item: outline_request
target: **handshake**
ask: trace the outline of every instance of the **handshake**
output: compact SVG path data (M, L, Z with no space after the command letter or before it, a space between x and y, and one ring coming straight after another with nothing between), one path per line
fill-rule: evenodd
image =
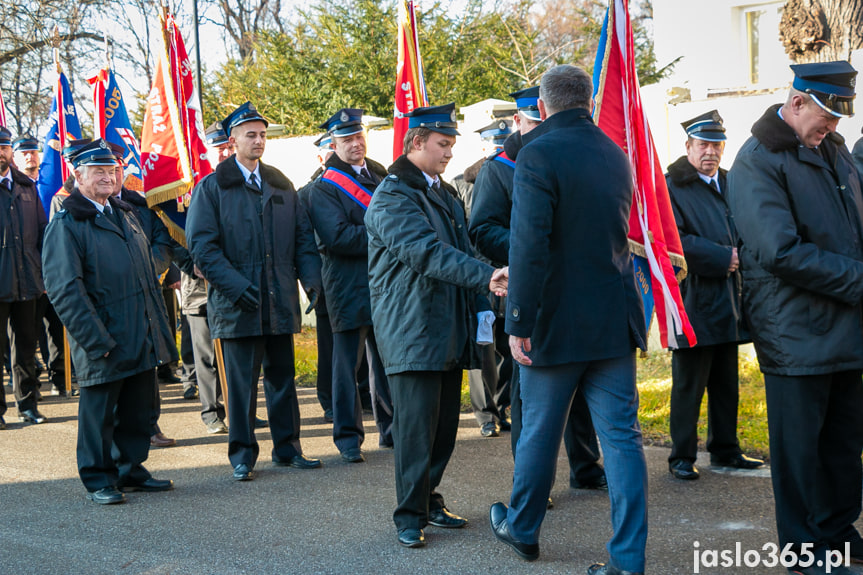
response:
M497 296L502 297L506 296L507 292L509 275L508 265L507 267L496 269L492 275L489 285L489 290Z

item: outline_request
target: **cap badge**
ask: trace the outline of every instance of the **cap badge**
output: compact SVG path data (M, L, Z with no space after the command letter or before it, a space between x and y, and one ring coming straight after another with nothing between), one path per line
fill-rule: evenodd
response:
M350 118L346 111L342 111L340 117L340 121L343 123L349 121Z

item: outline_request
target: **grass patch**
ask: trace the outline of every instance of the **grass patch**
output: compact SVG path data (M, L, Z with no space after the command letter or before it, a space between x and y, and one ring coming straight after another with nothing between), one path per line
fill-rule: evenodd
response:
M649 445L671 446L669 431L670 396L672 380L671 371L671 353L663 350L652 352L637 360L638 386L640 397L639 417L645 442ZM740 376L738 420L738 437L744 453L758 457L769 458L769 448L764 381L754 354L748 346L741 347L739 365ZM314 328L304 327L302 332L294 336L297 386L314 387L317 376L317 360L316 333ZM698 428L700 449L704 450L707 431L707 393L702 404ZM462 381L461 404L463 412L471 412L470 396L467 372L465 370Z

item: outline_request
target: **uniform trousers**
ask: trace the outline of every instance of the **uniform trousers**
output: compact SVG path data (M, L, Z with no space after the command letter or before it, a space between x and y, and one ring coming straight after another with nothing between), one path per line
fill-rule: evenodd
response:
M366 357L369 368L369 378L373 412L380 436L380 445L388 445L392 443L392 431L393 411L388 380L379 355L373 331L370 326L364 326L357 329L333 333L333 389L332 394L333 416L333 438L338 449L342 452L348 449L361 447L364 439L364 431L362 417L362 406L357 380L358 371L363 363L361 358Z
M333 334L326 306L325 295L322 291L315 309L316 323L316 338L318 354L317 361L317 371L316 394L321 407L325 412L332 409L333 369Z
M621 570L644 572L647 525L647 478L641 431L637 418L638 396L635 380L635 357L634 353L619 358L580 362L548 367L520 367L523 426L516 453L512 496L507 518L510 531L517 540L531 544L537 543L546 510L562 435L576 389L582 388L603 447L610 502L613 533L607 545L611 564Z
M135 375L111 382L81 387L78 411L78 426L77 459L79 475L86 489L91 492L107 487L125 483L140 483L150 478L150 473L141 465L148 457L150 445L150 417L156 384L156 376L154 368Z
M292 333L235 338L223 338L222 342L228 391L229 433L228 455L232 466L244 464L254 467L260 450L254 431L258 382L263 367L264 387L270 430L273 442L272 458L284 462L303 453L300 444L300 414L295 384L294 345Z
M469 370L468 375L470 390L470 398L475 417L480 426L492 422L499 424L502 417L502 413L510 403L510 390L513 373L513 362L508 343L508 335L503 331L504 323L501 319L494 322L494 344L481 346L480 350L481 358L481 369Z
M581 390L577 389L574 395L563 433L563 441L570 467L570 486L594 483L605 474L603 467L599 464L600 450L589 408ZM514 368L510 387L511 407L511 447L514 461L516 457L517 445L522 431L522 405L520 393L520 366L514 361Z
M819 559L829 546L842 549L844 541L859 544L860 536L853 524L861 514L861 485L863 481L863 466L860 461L863 447L863 385L860 369L821 375L803 376L786 376L765 374L772 479L780 549L790 542L799 555L802 543L814 544L813 553Z
M186 315L189 326L191 343L193 350L196 377L202 409L201 410L201 418L205 424L210 424L225 418L225 410L220 400L222 395L218 374L214 346L210 333L206 311L204 311L204 315Z
M397 506L393 516L398 531L409 529L422 529L427 525L429 511L444 508L443 497L436 491L454 448L459 423L462 369L447 371L415 371L390 374L389 380L394 406L393 432Z
M36 393L40 385L36 373L35 357L37 344L37 299L12 302L0 302L0 349L6 349L7 339L11 331L10 360L11 358L13 392L19 412L37 408ZM7 406L4 392L0 397L0 415L6 414ZM6 330L7 322L10 330Z
M187 315L184 311L180 313L181 335L180 353L183 366L183 384L184 390L197 384L197 374L194 355L194 349L192 343L192 338Z
M668 461L683 460L694 462L697 456L698 442L697 425L705 388L708 394L708 419L707 450L714 456L722 458L734 457L741 452L737 437L738 387L738 344L733 342L723 344L700 346L694 348L675 350L672 355L672 384L669 428L673 445Z
M58 389L65 389L65 376L64 333L64 327L45 293L39 299L37 305L37 328L40 333L40 346L45 364L48 368L52 384Z

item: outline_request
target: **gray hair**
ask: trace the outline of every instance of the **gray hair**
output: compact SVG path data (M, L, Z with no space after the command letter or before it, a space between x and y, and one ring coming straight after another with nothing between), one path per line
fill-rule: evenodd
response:
M541 78L539 98L543 101L547 115L552 115L559 112L575 108L584 108L590 110L593 93L592 78L582 69L573 65L566 64L554 67L545 72Z

